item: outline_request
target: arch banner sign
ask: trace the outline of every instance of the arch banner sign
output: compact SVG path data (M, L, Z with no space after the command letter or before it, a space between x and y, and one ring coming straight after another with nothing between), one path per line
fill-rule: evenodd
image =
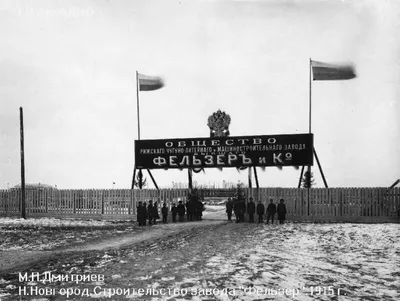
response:
M203 138L181 138L154 140L135 140L135 167L141 169L160 169L207 168L215 168L259 166L302 166L313 165L313 134L291 134L287 135L238 136L225 137Z

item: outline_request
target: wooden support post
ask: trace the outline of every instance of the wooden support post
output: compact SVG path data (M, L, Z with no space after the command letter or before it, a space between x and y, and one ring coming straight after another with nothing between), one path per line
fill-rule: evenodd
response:
M76 214L76 194L77 193L73 192L73 213Z
M24 136L23 115L23 109L24 108L20 107L20 145L21 165L21 217L25 219L26 219L26 211L25 186L25 174L24 153Z
M189 167L188 169L188 187L191 192L193 188L192 179L192 171Z
M159 190L159 188L153 176L152 175L152 174L148 168L147 170L148 172L153 182L153 183L157 190Z
M387 190L386 189L385 196L388 194L390 190L394 188L394 187L400 183L400 179L396 180Z
M252 177L251 166L249 166L248 169L248 187L251 188L252 188Z
M304 166L302 166L301 173L299 179L298 188L301 188L301 183L304 171Z
M142 189L143 187L143 176L142 169L139 169L138 174L138 179L137 184L139 189Z
M323 171L318 158L315 148L313 148L313 150L318 166L323 180L325 187L325 188L329 188L328 187Z
M105 211L105 204L104 195L106 191L104 190L102 190L101 197L101 214L103 215Z
M130 203L129 201L128 213L129 215L133 214L134 210L133 205L133 195L134 191L132 190L130 190L129 193L129 199Z
M258 190L259 186L258 175L257 176L256 166L253 166L254 174L256 182L256 187Z
M400 179L396 180L389 188L390 189L394 188L396 185L400 183Z
M45 194L45 212L48 213L48 192L46 189Z
M133 176L132 180L131 189L134 189L134 186L136 174L136 167L134 167Z

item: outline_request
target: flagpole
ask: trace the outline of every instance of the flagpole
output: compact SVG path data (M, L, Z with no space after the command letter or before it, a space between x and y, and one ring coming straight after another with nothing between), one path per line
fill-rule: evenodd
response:
M137 113L138 129L138 140L140 140L140 121L139 104L139 84L138 75L138 71L136 71L136 80L137 96Z
M138 72L136 69L136 77L137 101L137 118L138 126L137 124L138 130L138 140L140 140L140 121L139 102L139 85ZM136 166L135 166L134 168L133 176L132 181L131 189L134 189L135 183L136 170ZM141 190L142 186L142 178L141 175L138 179L139 182L138 185ZM141 174L141 169L139 169L138 175ZM137 164L136 163L135 161L135 165Z
M312 105L312 61L310 57L309 64L309 134L311 134L311 127ZM307 171L308 169L309 176L311 180L311 165L309 165Z
M312 90L312 70L311 59L310 57L309 66L309 132L311 135L311 108L312 104L311 100Z
M311 134L311 120L312 96L312 61L310 57L309 62L309 134ZM307 190L307 207L308 215L310 215L310 199L311 187L308 185L309 186ZM310 184L311 184L311 165L308 165L307 172L308 170L308 175L307 175L309 179L305 181L309 181L309 183Z

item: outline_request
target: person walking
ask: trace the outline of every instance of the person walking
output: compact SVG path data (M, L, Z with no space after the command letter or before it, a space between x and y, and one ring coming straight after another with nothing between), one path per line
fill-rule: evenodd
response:
M273 199L270 199L270 204L268 204L266 212L267 214L267 224L269 223L270 217L271 219L272 224L274 224L274 217L277 210L276 206L273 202Z
M254 221L255 205L253 201L253 199L254 198L250 197L249 202L247 205L247 212L249 216L249 222L251 223L255 222Z
M277 212L278 216L279 224L284 224L285 217L286 213L287 213L285 204L283 199L280 199L280 202L277 207Z
M184 221L185 210L185 206L183 205L182 201L179 201L179 205L178 203L177 209L179 217L179 221L182 222Z
M163 223L167 223L168 211L168 207L167 209L166 203L164 203L162 209L161 208L163 218L162 221Z
M265 209L264 205L262 204L261 200L260 200L257 206L258 222L259 223L263 223L263 216Z
M232 221L231 218L232 218L233 204L232 199L230 198L228 198L228 200L226 204L226 211L228 219L228 221Z

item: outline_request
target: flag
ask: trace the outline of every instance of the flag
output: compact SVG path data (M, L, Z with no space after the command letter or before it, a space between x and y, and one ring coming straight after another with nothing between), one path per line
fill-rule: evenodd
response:
M163 87L164 86L164 82L163 81L160 77L148 76L138 73L139 89L141 91L150 91L159 89Z
M337 65L324 63L316 61L311 61L311 63L313 74L313 80L346 80L351 79L356 77L355 71L353 65Z

